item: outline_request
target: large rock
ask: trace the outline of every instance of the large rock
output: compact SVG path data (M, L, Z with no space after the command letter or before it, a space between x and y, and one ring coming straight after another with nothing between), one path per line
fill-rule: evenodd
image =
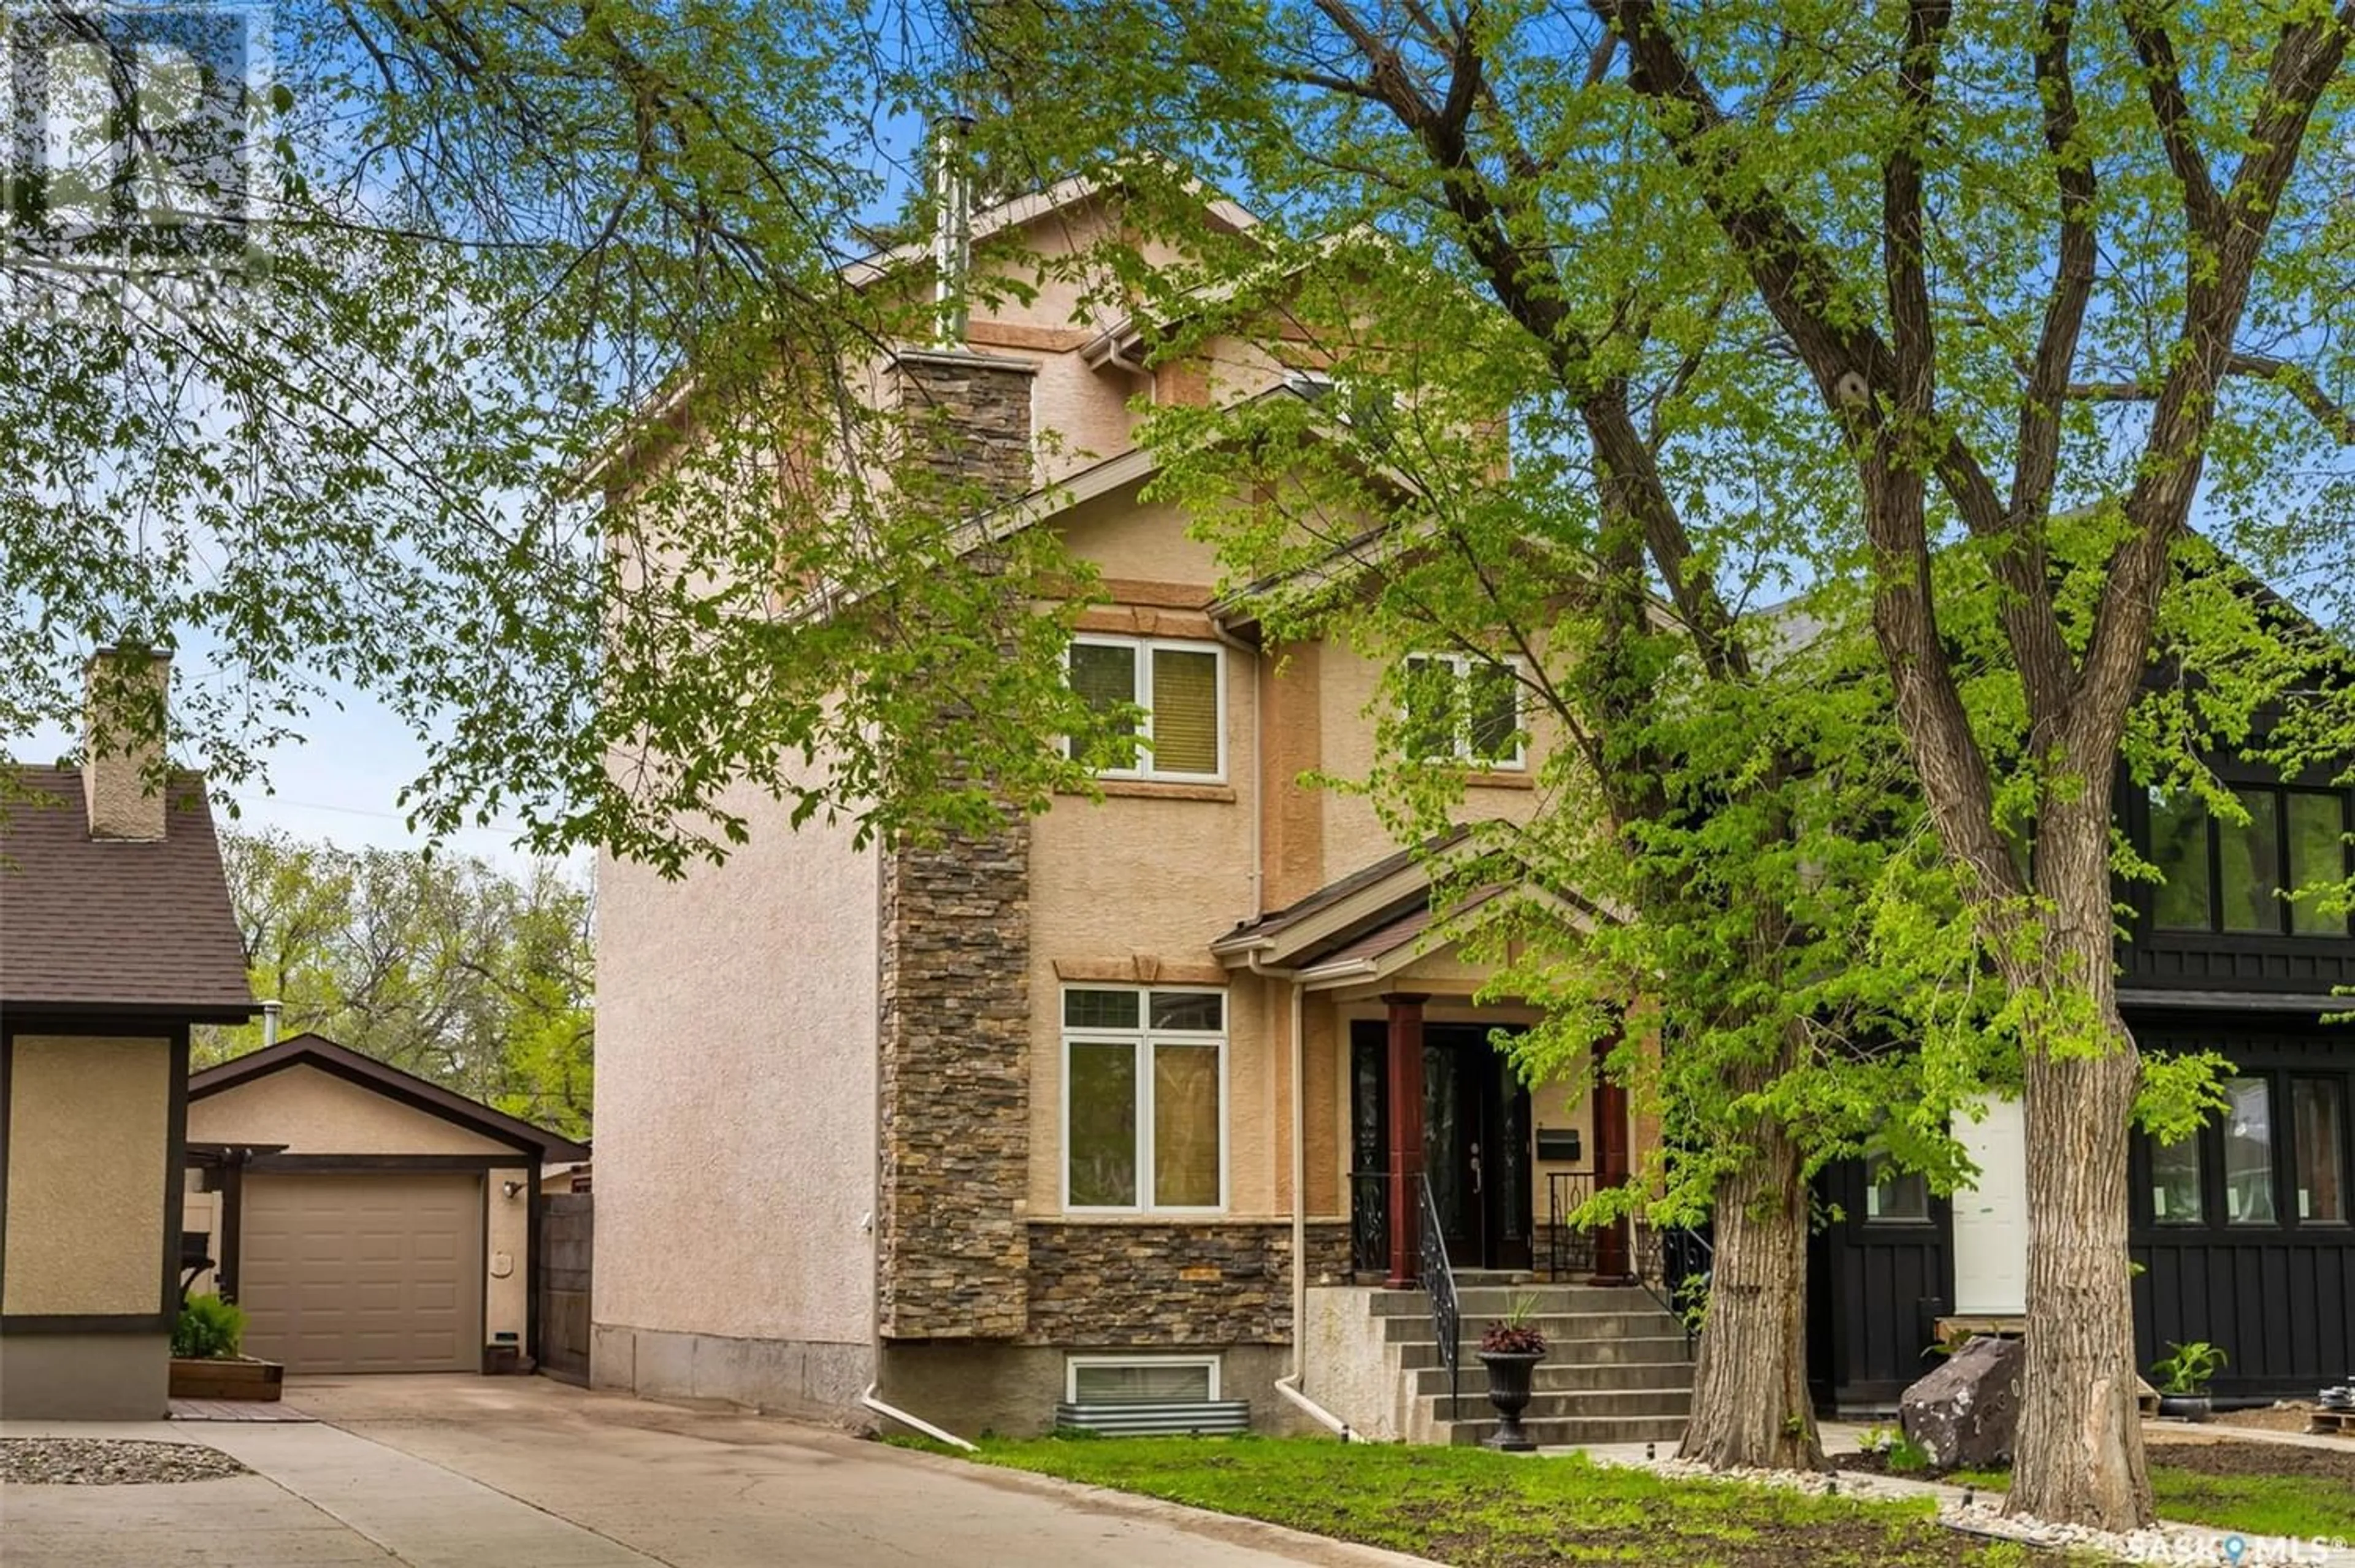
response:
M1905 1390L1900 1400L1900 1423L1906 1436L1925 1451L1934 1468L1984 1467L2009 1463L2019 1413L2023 1349L2018 1340L1982 1336L1970 1340L1937 1369Z

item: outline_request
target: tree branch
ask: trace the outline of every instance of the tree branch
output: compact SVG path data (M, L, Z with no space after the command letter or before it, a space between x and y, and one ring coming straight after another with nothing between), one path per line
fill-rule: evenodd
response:
M2097 251L2094 221L2097 185L2090 151L2076 144L2080 123L2071 62L2077 0L2048 0L2041 17L2042 41L2033 59L2033 71L2043 102L2043 137L2053 164L2059 199L2058 243L2054 277L2034 354L2024 368L2027 383L2020 405L2013 481L2009 509L2025 553L2024 569L2041 581L2046 577L2043 539L2028 523L2049 511L2057 473L2063 389L2073 365L2095 279Z
M2329 396L2309 368L2277 357L2236 351L2227 362L2226 374L2271 381L2281 387L2341 444L2355 445L2355 410ZM2128 380L2072 382L2065 390L2070 400L2103 402L2149 402L2159 397L2161 388L2152 383Z
M2169 165L2181 189L2186 219L2194 236L2211 244L2217 237L2217 196L2204 153L2199 145L2172 40L2152 7L2140 2L2121 6L2124 24L2146 74L2146 89Z

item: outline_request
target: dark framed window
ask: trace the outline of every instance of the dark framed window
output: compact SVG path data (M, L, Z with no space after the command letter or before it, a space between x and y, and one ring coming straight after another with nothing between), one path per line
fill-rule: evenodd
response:
M2347 1224L2350 1218L2347 1165L2347 1125L2344 1084L2338 1079L2294 1077L2290 1084L2293 1200L2295 1216L2300 1224Z
M2151 892L2151 923L2158 931L2345 938L2350 933L2347 914L2328 905L2328 894L2348 879L2349 799L2345 791L2240 784L2231 791L2247 821L2227 821L2193 795L2165 795L2154 791L2149 797L2147 857L2163 880Z
M2238 1077L2224 1082L2228 1105L2222 1118L2222 1151L2226 1223L2237 1226L2270 1226L2281 1223L2275 1198L2275 1123L2274 1098L2270 1080L2261 1077Z
M2201 1136L2196 1132L2172 1143L2149 1142L2149 1196L2153 1222L2163 1225L2199 1225L2205 1222L2205 1203L2202 1179Z
M1920 1172L1902 1172L1883 1167L1866 1186L1864 1220L1869 1223L1927 1223L1931 1220L1929 1193L1924 1177Z

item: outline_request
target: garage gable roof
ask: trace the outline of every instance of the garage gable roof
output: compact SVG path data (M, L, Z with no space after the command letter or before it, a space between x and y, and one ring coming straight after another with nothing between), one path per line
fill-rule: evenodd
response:
M190 1075L187 1096L191 1103L297 1065L311 1067L549 1162L588 1158L587 1146L357 1052L321 1035L306 1032Z

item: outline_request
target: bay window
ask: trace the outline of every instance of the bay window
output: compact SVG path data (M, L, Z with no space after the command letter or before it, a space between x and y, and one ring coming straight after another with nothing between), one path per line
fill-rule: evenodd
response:
M1225 1206L1225 992L1197 988L1076 987L1063 990L1065 1207L1073 1210L1218 1210Z

